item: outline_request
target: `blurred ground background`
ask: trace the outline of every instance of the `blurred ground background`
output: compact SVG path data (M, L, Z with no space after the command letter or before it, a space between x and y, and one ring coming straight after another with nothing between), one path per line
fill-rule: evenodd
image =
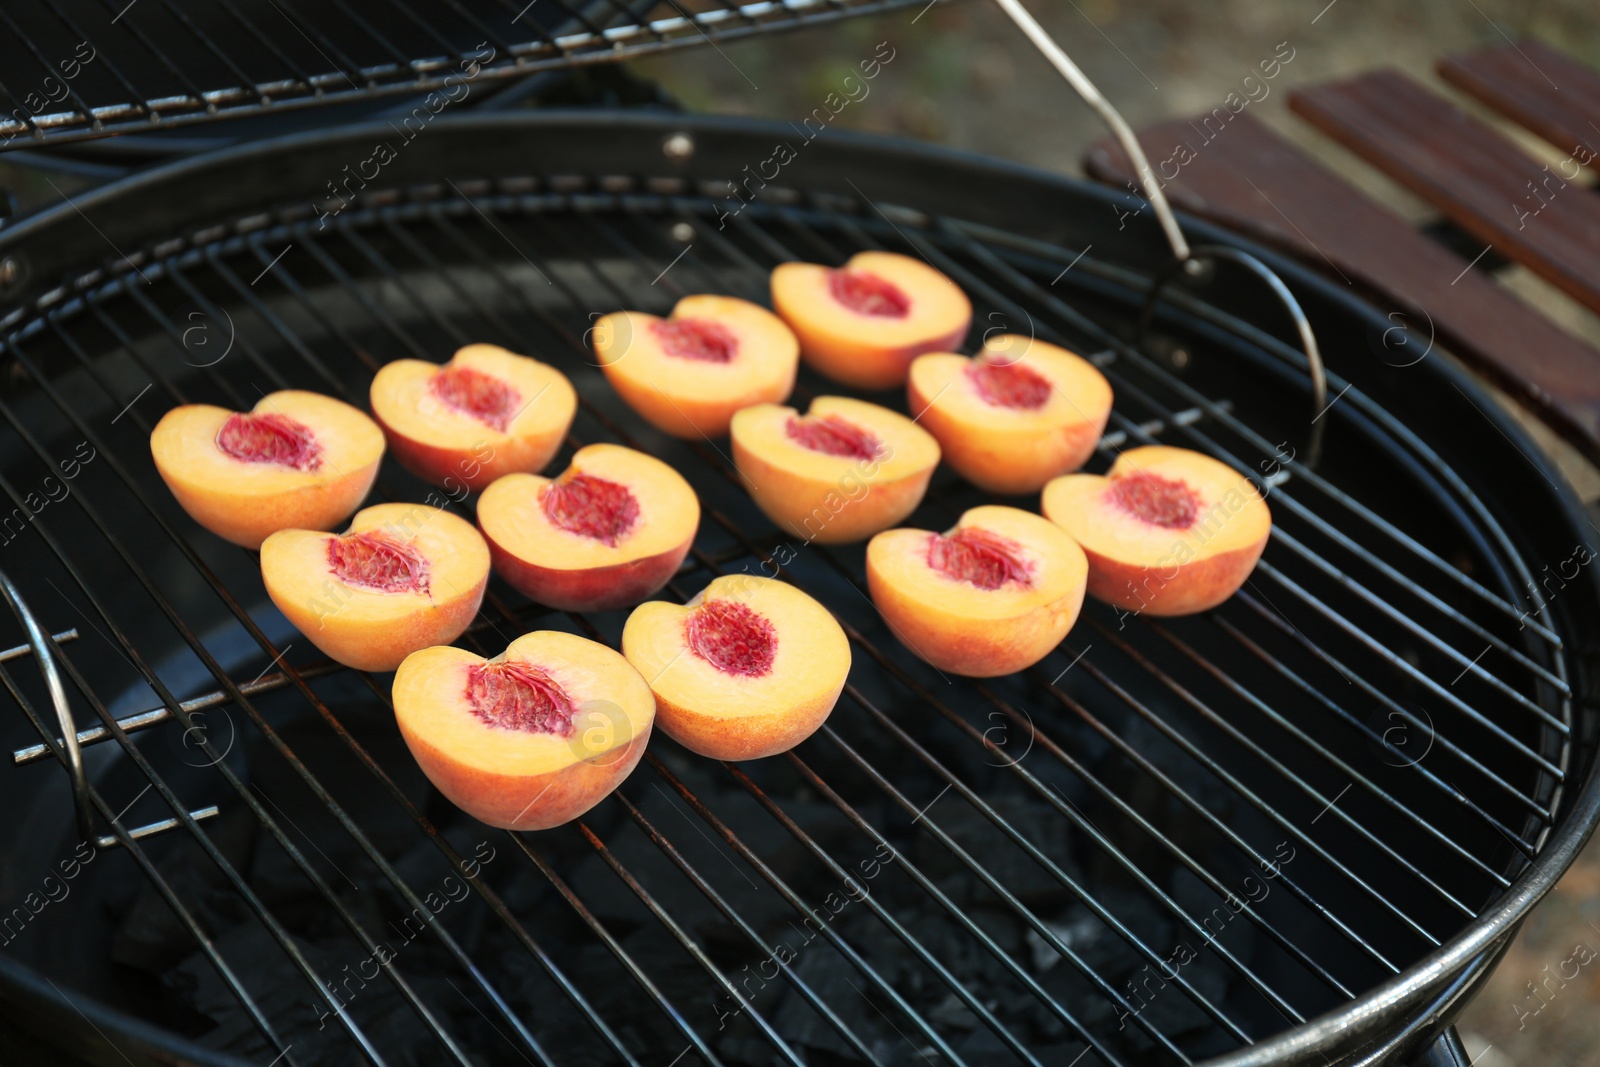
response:
M1432 65L1442 55L1532 35L1600 67L1600 6L1593 0L1415 0L1379 4L1365 0L1216 0L1203 4L1173 0L1028 0L1037 17L1135 127L1160 119L1210 110L1285 42L1294 54L1252 113L1382 200L1418 222L1432 216L1428 208L1292 116L1285 105L1289 89L1386 65L1399 68L1508 131L1534 155L1553 164L1562 154L1512 130L1441 83ZM789 119L805 116L884 40L895 49L895 58L872 83L868 97L844 109L834 123L853 129L918 138L1077 175L1084 146L1104 132L1097 120L989 0L956 0L817 30L684 53L634 64L694 110ZM1542 1001L1531 990L1583 944L1600 953L1600 843L1595 843L1527 923L1491 981L1459 1023L1476 1067L1600 1067L1600 960L1580 968L1578 977ZM1500 279L1572 330L1600 344L1600 320L1520 268L1512 268ZM1586 500L1600 499L1600 476L1547 434L1541 435Z

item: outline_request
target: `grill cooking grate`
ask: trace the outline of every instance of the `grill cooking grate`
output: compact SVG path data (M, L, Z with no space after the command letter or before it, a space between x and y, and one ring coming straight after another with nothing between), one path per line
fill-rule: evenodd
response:
M586 63L605 62L908 6L913 0L401 0L337 0L324 4L269 0L19 0L0 9L0 150L36 147L311 106L354 102L393 94L428 94L414 113L417 127L485 88L482 84Z
M822 1055L876 1062L1190 1063L1298 1025L1403 969L1462 929L1538 853L1573 755L1567 665L1559 637L1502 591L1531 581L1497 524L1446 466L1353 390L1341 400L1320 474L1286 458L1304 419L1282 414L1302 393L1281 346L1259 335L1260 364L1220 354L1221 316L1190 297L1173 299L1189 341L1174 360L1128 349L1107 329L1138 280L1074 251L958 221L828 198L751 205L720 231L713 202L651 182L527 179L371 195L321 228L302 211L266 215L139 253L54 292L5 343L39 395L0 404L10 434L0 486L15 508L64 441L87 441L98 457L9 547L6 564L49 629L86 622L99 639L58 649L68 680L99 718L80 743L117 742L137 804L185 832L137 843L116 819L113 832L197 954L158 968L204 1043L282 1063L327 1063L355 1048L375 1062L810 1063ZM720 768L657 738L634 777L581 823L542 835L488 834L430 795L394 738L386 685L318 659L265 602L253 558L192 527L163 492L147 458L153 412L198 399L244 408L276 387L317 388L364 407L371 372L393 357L439 358L481 339L554 361L575 378L582 400L569 448L608 439L663 455L691 479L706 506L700 540L666 595L685 599L716 574L764 568L806 588L841 616L857 661L839 708L822 732L786 758ZM1127 617L1092 602L1062 648L1026 675L978 683L943 677L899 648L865 599L860 547L799 546L776 534L742 494L721 445L669 442L640 427L606 389L583 343L588 314L624 307L663 312L682 294L714 290L761 300L771 264L794 257L831 263L878 246L925 256L974 296L977 320L1095 352L1118 397L1097 469L1121 446L1160 441L1203 449L1270 483L1275 535L1247 590L1209 617L1167 621ZM563 616L523 602L496 583L465 644L489 655L526 629L563 628L615 644L622 615ZM913 524L943 529L981 496L942 470ZM441 877L481 859L468 899L435 908ZM426 489L386 464L376 497L419 500ZM35 693L0 653L3 681L43 733ZM427 930L401 941L384 917L408 912ZM184 742L165 752L135 739L160 726ZM119 814L102 777L93 798L103 820ZM203 829L189 813L209 802L224 812ZM803 374L797 403L828 386Z

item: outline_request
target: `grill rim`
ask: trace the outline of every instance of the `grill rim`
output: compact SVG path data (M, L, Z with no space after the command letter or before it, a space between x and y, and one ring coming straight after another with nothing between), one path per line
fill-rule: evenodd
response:
M1239 1067L1304 1057L1316 1051L1346 1051L1386 1032L1396 1019L1496 947L1564 871L1600 820L1600 763L1596 761L1580 787L1569 779L1570 805L1545 840L1543 850L1505 893L1463 932L1392 979L1373 988L1346 1005L1309 1021L1297 1035L1282 1035L1206 1063ZM16 253L36 237L80 211L164 188L169 211L193 218L239 217L239 210L213 215L211 207L170 209L191 202L177 194L185 179L198 179L203 187L231 166L248 175L263 157L287 164L289 154L354 144L386 127L364 124L233 148L168 165L104 187L24 221L0 236L0 255ZM786 130L781 126L754 120L575 112L455 118L447 123L456 136L510 132L603 136L624 141L624 146L607 145L614 156L637 163L650 142L641 138L685 131L731 142L717 148L744 147L732 157L746 160ZM898 170L867 182L902 190L921 189L912 174L934 172L990 181L1030 183L1036 196L1062 191L1103 202L1111 215L1131 198L1078 180L952 150L834 130L828 155L896 162ZM1492 403L1458 365L1439 359L1430 370L1462 392L1555 489L1550 499L1574 532L1582 527L1585 515L1570 487L1509 415ZM1216 227L1184 217L1188 232L1240 247L1264 259L1301 293L1311 293L1384 330L1391 324L1372 307L1309 271ZM24 983L70 1021L80 1008L57 989L54 997L38 983L43 976L22 967ZM103 1019L123 1033L152 1029L139 1019L93 1003ZM107 227L114 233L165 234L175 228L145 221L160 214L144 213L139 222ZM1162 248L1158 230L1135 219L1132 238ZM405 168L437 178L444 164L407 157ZM68 252L59 259L78 265L105 260L99 239L86 243L101 253L96 257ZM4 317L7 331L32 315L26 304ZM1600 593L1600 576L1591 575L1585 585L1590 600ZM281 204L283 197L257 193L251 202ZM597 177L619 171L596 167L584 172ZM14 971L21 966L0 957L0 970ZM178 1041L171 1050L178 1056L190 1042ZM809 179L803 188L816 191L822 185Z

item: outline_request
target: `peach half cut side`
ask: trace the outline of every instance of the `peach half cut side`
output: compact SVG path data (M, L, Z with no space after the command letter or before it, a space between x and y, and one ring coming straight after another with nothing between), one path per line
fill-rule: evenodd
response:
M559 450L576 412L576 392L566 377L556 368L491 344L474 344L463 347L443 366L415 359L396 360L381 367L370 385L370 404L394 455L405 468L431 484L480 490L502 474L541 471Z
M804 360L815 370L839 382L862 389L877 390L903 386L911 360L924 353L953 351L963 343L971 322L971 303L965 293L948 278L921 260L895 253L868 251L855 254L841 269L806 263L784 263L772 270L771 292L774 309L796 334Z
M733 574L715 578L700 594L684 605L654 601L642 604L630 615L622 635L622 651L655 692L658 723L667 734L687 748L708 758L737 761L762 758L794 748L818 729L835 706L851 666L849 642L838 622L820 603L787 583L757 575Z
M906 647L939 670L972 677L992 677L1020 671L1038 662L1057 646L1076 621L1083 601L1088 571L1084 551L1058 527L1038 515L1007 506L989 505L967 510L952 529L942 534L913 529L893 529L876 535L867 547L866 566L870 596L890 628Z
M602 317L591 332L595 353L610 384L633 410L666 434L688 439L723 437L735 412L751 405L786 400L793 390L799 359L798 341L780 318L760 306L738 298L698 294L680 299L668 318L624 310Z
M700 506L694 490L671 466L640 452L613 444L593 444L576 451L567 470L554 479L527 474L510 474L491 484L478 499L478 524L488 542L495 571L519 592L549 607L572 611L606 610L634 605L654 594L673 576L689 549L699 526Z
M627 778L645 751L654 718L656 702L646 682L621 654L596 642L560 631L536 631L515 639L501 655L488 660L453 646L437 646L411 653L396 671L392 694L397 724L409 749L428 779L457 807L490 826L514 830L542 830L579 818Z
M1007 334L989 339L980 353L971 358L949 353L923 354L913 362L907 384L909 410L939 442L945 461L969 482L990 492L1009 495L1039 492L1051 478L1077 469L1094 453L1112 408L1112 391L1104 376L1088 361L1063 348L1024 336Z
M261 545L261 570L266 590L277 607L317 648L338 662L363 671L391 671L414 651L454 641L471 623L481 604L491 569L488 548L472 524L446 511L421 504L388 503L358 511L344 535L308 530L278 530Z
M1090 560L1089 594L1124 610L1160 616L1188 615L1215 607L1233 595L1250 575L1271 534L1271 515L1257 487L1225 464L1198 452L1167 446L1146 446L1122 452L1105 477L1087 474L1066 475L1051 482L1042 493L1042 511L1081 545Z
M814 399L806 416L799 415L793 408L770 404L746 408L735 415L731 427L732 456L745 486L761 510L785 531L810 543L836 544L858 541L905 519L921 501L941 455L937 440L910 419L884 407L851 398L822 396Z
M287 390L265 395L250 412L237 413L211 405L184 405L166 412L151 433L151 450L156 467L179 504L199 524L222 538L249 549L257 549L269 534L281 529L329 530L350 517L372 488L384 450L383 432L365 413L336 399L307 391Z

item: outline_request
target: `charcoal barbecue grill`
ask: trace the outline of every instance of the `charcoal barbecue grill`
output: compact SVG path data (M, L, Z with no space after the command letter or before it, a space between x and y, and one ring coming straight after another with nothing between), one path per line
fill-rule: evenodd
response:
M1174 274L1162 225L1129 196L959 153L830 131L734 213L727 183L796 132L764 123L608 111L442 119L403 147L348 204L328 201L327 181L395 132L385 124L290 136L171 164L75 197L0 233L0 423L0 583L19 623L0 636L10 819L0 833L0 1062L183 1063L1074 1064L1455 1062L1449 1023L1596 822L1594 681L1600 606L1586 515L1534 444L1425 337L1285 260L1189 219L1188 240L1247 251ZM277 387L313 388L363 406L372 372L394 357L442 358L469 341L492 341L558 364L579 387L580 411L565 451L606 439L664 456L695 485L706 515L693 551L665 595L686 599L717 573L776 573L819 597L844 623L856 659L844 697L823 731L784 758L721 766L656 737L637 773L579 823L535 835L489 831L440 800L399 743L383 678L324 661L269 604L254 557L196 528L166 494L148 456L148 431L170 405L204 400L241 408ZM680 295L711 290L762 300L770 267L793 258L836 264L867 247L924 256L973 296L975 329L1029 333L1090 355L1112 382L1117 403L1094 470L1135 443L1173 443L1215 454L1262 484L1277 526L1260 568L1237 598L1199 618L1155 621L1091 603L1061 648L1030 672L982 683L940 675L897 644L865 597L862 548L798 545L763 518L738 485L723 443L667 440L622 407L596 368L584 334L596 315L625 307L664 313ZM616 644L625 612L566 616L494 584L465 645L489 655L528 629L564 629ZM942 470L911 524L939 530L986 497ZM385 463L376 497L472 506ZM1291 319L1250 264L1285 280L1327 360L1319 376ZM76 733L59 725L47 669L56 669ZM799 399L838 388L802 371Z

